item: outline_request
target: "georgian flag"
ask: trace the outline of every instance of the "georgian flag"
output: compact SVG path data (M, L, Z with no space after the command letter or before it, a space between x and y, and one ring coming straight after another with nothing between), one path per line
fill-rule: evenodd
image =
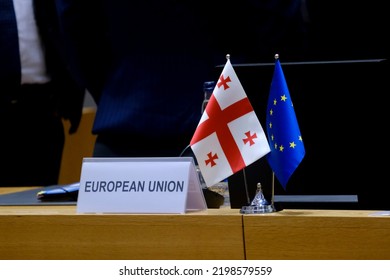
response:
M211 186L225 179L269 153L270 149L265 133L235 72L231 64L229 58L221 74L190 143L191 148L197 160L199 167L207 186Z

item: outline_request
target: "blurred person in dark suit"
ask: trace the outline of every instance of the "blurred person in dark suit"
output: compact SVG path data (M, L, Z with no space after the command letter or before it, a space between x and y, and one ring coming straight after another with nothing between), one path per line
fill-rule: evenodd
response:
M85 91L71 78L65 65L63 46L59 34L54 1L46 0L0 0L0 79L1 83L0 98L0 127L1 131L0 146L1 169L0 174L0 186L44 186L58 183L65 135L62 119L71 121L70 134L77 131L81 116Z
M268 6L252 0L242 1L228 5L223 2L210 5L210 1L200 0L176 1L146 0L123 1L111 0L57 0L58 12L68 52L71 69L78 81L89 90L97 103L97 113L92 133L97 134L94 156L178 156L189 143L201 116L202 92L203 82L218 79L221 69L216 69L217 65L226 64L225 54L231 54L232 63L249 63L264 57L265 52L270 55L269 60L273 61L274 49L269 45L277 45L268 38L277 35L263 30L274 26L264 26L262 16L274 9L274 16L281 7L287 17L291 17L288 5L276 4L266 0ZM271 18L268 14L267 19L276 24L278 19ZM280 32L289 32L283 28Z

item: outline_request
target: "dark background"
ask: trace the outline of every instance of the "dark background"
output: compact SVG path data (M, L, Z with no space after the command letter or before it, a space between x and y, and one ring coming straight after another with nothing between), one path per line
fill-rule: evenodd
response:
M387 178L388 140L387 133L388 127L387 104L389 70L388 57L388 15L383 3L379 1L372 1L361 3L350 1L306 1L306 14L303 22L295 21L274 23L273 27L278 30L273 41L268 38L266 46L260 50L253 64L235 64L232 55L232 63L243 86L264 128L267 101L274 68L274 61L271 52L278 53L293 102L306 150L306 156L291 178L285 191L276 180L274 189L276 195L358 195L359 204L351 207L362 209L390 209L390 198L388 194ZM272 186L272 173L264 157L245 169L250 199L254 198L257 181L261 183L266 197L270 198ZM229 177L229 184L232 208L238 208L248 205L244 185L243 171ZM325 206L310 204L310 208L322 208ZM347 208L343 204L331 207ZM293 205L304 208L306 205Z

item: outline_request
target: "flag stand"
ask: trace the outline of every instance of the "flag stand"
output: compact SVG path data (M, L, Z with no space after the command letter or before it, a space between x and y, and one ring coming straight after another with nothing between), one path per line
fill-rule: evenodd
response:
M276 210L274 206L274 175L273 173L272 186L272 194L271 203L268 202L265 198L262 189L261 183L257 183L257 188L255 198L254 198L249 206L243 206L240 211L240 213L245 214L259 214L276 212Z

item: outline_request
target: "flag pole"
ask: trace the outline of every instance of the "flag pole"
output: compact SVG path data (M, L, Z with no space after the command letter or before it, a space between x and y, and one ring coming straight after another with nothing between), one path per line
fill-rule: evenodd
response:
M271 204L274 205L274 186L275 178L275 174L276 173L272 172L272 184L271 188L272 186L271 193Z
M249 205L251 201L250 202L250 198L248 188L245 169L244 167L243 169L244 185L246 194L247 202Z
M256 195L252 201L249 206L243 206L240 211L240 213L247 214L259 214L276 212L276 210L274 206L274 172L272 172L271 198L271 203L268 202L264 196L262 189L261 182L257 183ZM249 203L249 196L246 181L245 170L244 173L244 177L248 203ZM275 54L275 59L279 58L279 54Z

